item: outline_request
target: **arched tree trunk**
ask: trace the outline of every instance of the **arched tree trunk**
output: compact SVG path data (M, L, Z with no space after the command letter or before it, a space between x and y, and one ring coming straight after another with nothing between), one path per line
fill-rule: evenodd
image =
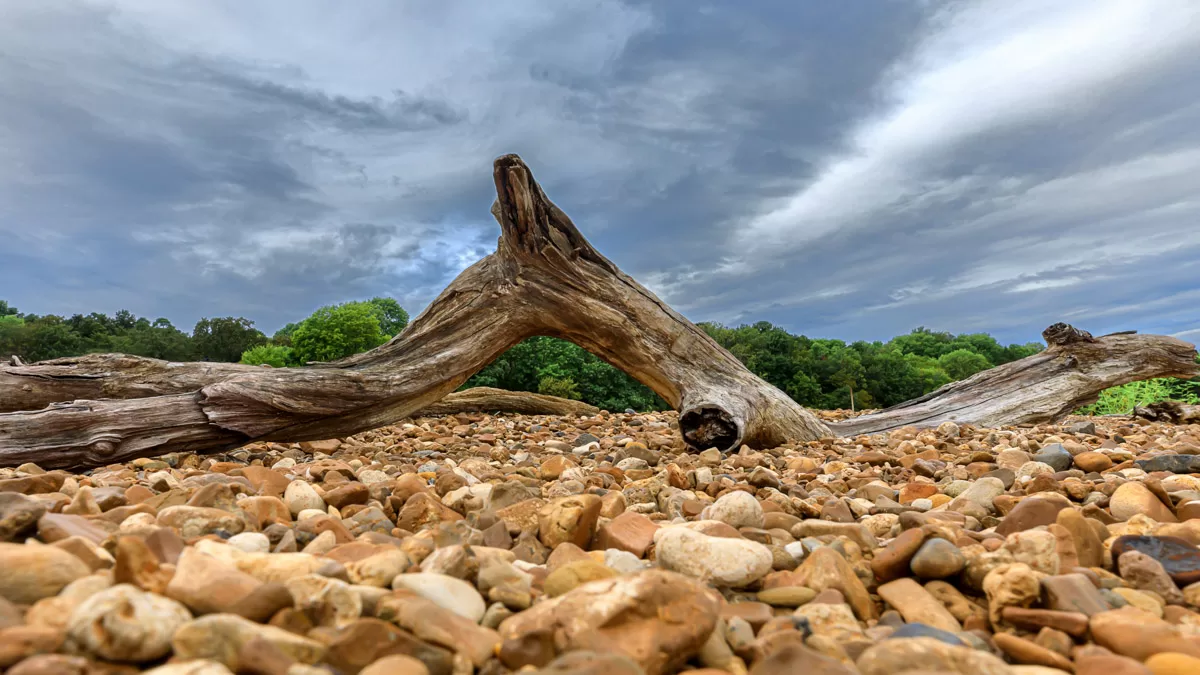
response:
M548 335L573 341L643 382L681 413L680 426L685 440L696 448L776 445L788 440L812 440L829 431L814 415L753 374L717 343L598 253L561 210L548 200L524 163L515 154L498 158L493 169L498 198L491 210L502 228L497 251L463 271L401 334L379 348L340 361L308 368L272 369L209 364L208 370L144 372L132 377L102 376L114 391L119 380L129 392L152 381L158 392L198 383L193 391L125 400L79 399L35 411L0 413L0 466L34 461L45 467L92 466L178 451L215 452L254 440L300 441L349 435L406 417L445 397L498 355L528 336ZM60 370L35 383L40 366L10 366L0 382L0 401L21 403L20 389L44 400L52 386L73 393L83 391L81 372L65 376Z

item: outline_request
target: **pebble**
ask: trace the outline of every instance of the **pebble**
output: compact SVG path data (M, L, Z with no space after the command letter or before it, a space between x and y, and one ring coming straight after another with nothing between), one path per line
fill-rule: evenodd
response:
M774 560L770 550L762 544L749 540L725 537L710 536L684 527L673 527L660 530L654 538L658 563L666 569L711 582L716 586L742 587L760 579L771 571Z
M127 584L120 584L96 593L85 600L72 612L67 622L67 634L74 643L93 656L113 661L138 662L154 661L170 653L172 637L177 629L192 618L188 609L181 604L163 596L146 592Z
M467 672L693 673L697 675L802 672L843 675L906 672L1111 675L1196 672L1200 648L1200 428L1104 417L1079 423L988 429L958 424L775 448L688 454L677 435L674 413L620 413L574 418L465 414L405 421L346 439L295 444L258 443L209 458L181 453L162 460L144 459L76 475L27 465L0 471L0 668L15 673L120 673L153 666L158 673L316 675L320 672L444 674Z
M1153 492L1140 482L1128 482L1119 486L1110 499L1110 511L1115 520L1126 521L1138 515L1144 516L1161 523L1173 523L1178 521L1171 511Z
M465 581L448 575L432 573L399 574L392 582L392 589L406 589L432 601L439 606L454 612L477 623L481 620L486 610L486 604L483 598L473 585Z
M943 579L957 574L965 567L966 561L965 557L956 545L941 538L934 538L926 541L913 557L910 563L910 569L915 576L924 580Z
M735 528L747 527L762 528L764 523L764 513L762 507L754 496L746 492L738 491L733 491L719 498L699 515L701 520L716 520L727 524Z
M25 545L0 542L0 598L19 605L30 605L42 599L55 596L70 583L91 573L91 569L77 557L59 548L43 545Z

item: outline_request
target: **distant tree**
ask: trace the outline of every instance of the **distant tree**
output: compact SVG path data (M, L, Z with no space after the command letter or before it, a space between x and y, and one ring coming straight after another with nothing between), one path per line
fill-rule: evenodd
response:
M59 316L47 315L25 323L29 330L26 340L27 344L21 355L27 360L33 362L82 354L83 342Z
M322 307L300 323L292 334L292 348L299 362L320 361L332 361L371 349L384 343L389 338L381 331L377 310L368 302L352 302L339 305Z
M277 345L290 347L292 343L292 336L295 330L300 324L297 322L287 324L275 332L271 338L271 342Z
M15 314L0 315L0 359L6 359L12 355L26 356L30 331L23 319Z
M914 368L922 383L923 393L931 392L952 381L937 359L929 357L924 357L913 354L905 354L905 360Z
M128 310L122 309L117 312L114 316L114 323L120 328L128 329L134 327L137 322L137 317Z
M197 357L208 360L227 362L236 362L246 350L267 342L266 336L260 331L254 328L253 321L243 318L226 317L212 319L204 318L197 323L193 331L192 338Z
M1032 342L1021 345L1013 344L1005 347L1005 363L1018 360L1041 352L1045 347L1041 343Z
M4 300L0 300L0 317L11 316L17 316L21 313L15 307L10 306L8 302Z
M983 355L964 349L959 349L943 355L937 360L949 377L956 380L964 379L993 366Z
M915 329L909 334L895 337L889 343L903 353L936 358L947 352L946 348L954 337L949 333L933 331L922 326Z
M797 402L807 406L816 406L820 404L822 393L820 384L805 372L799 371L794 374L792 381L783 389L787 395Z
M152 323L146 319L142 318L136 320L131 328L122 331L110 338L111 351L174 361L189 361L195 358L193 343L189 336L173 326L170 321L164 318L157 319Z
M866 390L879 405L886 407L917 397L926 392L925 383L918 370L900 351L893 348L883 348L876 350L864 350L861 356L864 364L864 385Z
M379 320L381 330L386 336L391 337L400 333L408 323L409 315L399 304L395 299L383 297L376 297L366 301L376 310L376 315Z

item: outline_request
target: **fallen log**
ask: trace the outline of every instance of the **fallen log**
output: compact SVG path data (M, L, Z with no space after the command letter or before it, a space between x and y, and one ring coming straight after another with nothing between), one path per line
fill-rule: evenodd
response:
M30 365L14 364L0 367L0 413L36 409L59 403L77 400L131 399L195 392L211 384L249 373L261 372L263 366L215 362L171 362L157 359L119 354L90 354L82 356L49 360ZM412 416L454 414L460 412L503 412L536 415L590 415L598 413L599 409L585 403L552 396L482 387L453 392Z
M402 419L445 397L501 353L528 336L547 335L573 341L640 380L680 412L680 431L693 448L773 447L787 441L809 441L828 434L828 428L810 412L745 368L735 357L600 254L546 196L520 158L508 154L496 160L493 175L498 197L491 210L502 230L496 251L465 270L399 335L381 347L335 362L297 369L240 368L186 393L152 395L131 400L79 399L38 410L0 413L0 467L33 461L46 468L95 466L178 451L217 452L254 440L297 441L346 436ZM20 402L25 386L45 397L46 382L30 384L28 370L0 382L2 400Z
M1093 403L1104 389L1135 381L1164 377L1190 378L1200 374L1194 345L1167 336L1139 335L1128 331L1095 338L1086 332L1059 322L1042 332L1048 348L1029 357L980 372L969 378L948 384L926 395L878 412L831 424L831 431L841 436L880 433L911 425L925 427L935 426L947 421L990 427L1051 422L1059 420L1081 407Z

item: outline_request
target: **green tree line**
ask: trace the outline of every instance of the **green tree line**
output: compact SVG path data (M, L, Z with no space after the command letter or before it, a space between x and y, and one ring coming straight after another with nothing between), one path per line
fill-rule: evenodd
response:
M111 316L102 313L76 314L69 317L22 313L6 301L0 300L0 355L16 355L29 362L94 353L116 352L176 361L215 361L292 366L314 361L331 361L379 346L403 329L410 317L395 299L378 297L369 300L322 307L305 320L289 324L269 338L248 319L241 317L204 318L197 322L190 333L182 331L165 318L150 319L122 310Z
M203 318L188 334L164 319L143 319L123 310L110 317L101 313L67 316L23 314L0 300L0 356L17 355L29 362L88 353L118 352L178 361L195 360L223 361L283 367L335 360L379 346L406 327L409 316L393 298L379 298L324 307L268 337L243 317ZM805 406L825 409L886 407L923 395L945 384L1040 351L1040 343L1003 345L985 333L954 334L921 327L885 342L852 342L795 335L766 321L733 327L703 322L700 327L754 372ZM549 337L534 337L519 343L475 375L465 385L544 393L584 401L608 410L660 410L669 407L657 395L620 370L572 343ZM1156 380L1107 391L1098 405L1087 412L1128 412L1119 409L1167 397L1194 401L1200 394L1200 381Z

